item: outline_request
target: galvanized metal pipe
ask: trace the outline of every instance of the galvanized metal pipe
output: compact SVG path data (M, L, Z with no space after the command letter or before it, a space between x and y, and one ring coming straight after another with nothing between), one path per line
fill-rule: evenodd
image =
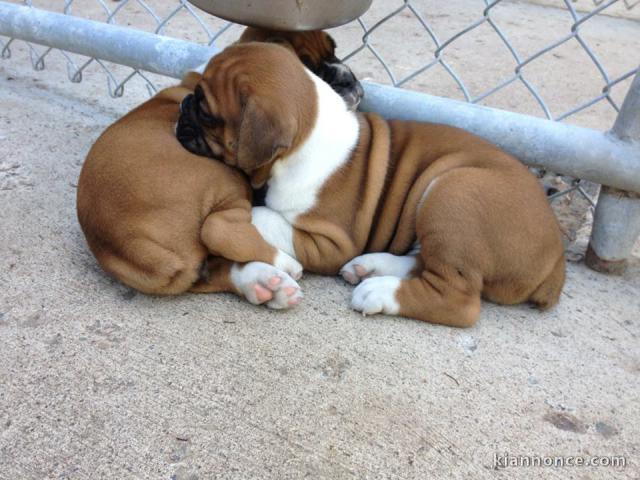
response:
M608 273L622 273L626 269L627 261L640 234L640 195L615 189L607 186L603 186L597 204L594 219L594 224L586 258L587 265L595 270ZM636 150L640 151L640 72L635 78L626 96L611 133L615 136L634 146ZM636 162L635 168L640 169L640 162Z
M180 79L185 72L198 66L209 60L219 50L215 48L119 26L46 11L24 6L0 2L0 35L48 46L129 66L135 68Z
M541 166L549 170L611 186L628 191L640 192L640 148L611 134L515 113L370 83L365 83L365 95L360 109L367 111L375 111L388 118L444 123L468 130L498 145L529 165Z

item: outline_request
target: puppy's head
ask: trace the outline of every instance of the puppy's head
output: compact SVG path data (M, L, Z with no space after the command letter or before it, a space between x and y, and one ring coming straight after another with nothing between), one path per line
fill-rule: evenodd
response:
M292 49L301 61L315 74L331 86L344 100L350 109L355 110L359 104L364 94L362 86L350 68L339 60L335 55L336 45L332 37L322 30L295 32L276 31L251 27L247 27L241 36L239 42L259 41L264 42L279 43Z
M259 187L267 180L272 163L279 158L296 149L306 138L314 125L317 109L315 86L296 56L288 49L276 44L262 43L234 44L212 59L193 93L185 98L181 105L181 112L176 130L177 138L186 149L194 153L220 160L231 166L239 168L250 176L254 187Z

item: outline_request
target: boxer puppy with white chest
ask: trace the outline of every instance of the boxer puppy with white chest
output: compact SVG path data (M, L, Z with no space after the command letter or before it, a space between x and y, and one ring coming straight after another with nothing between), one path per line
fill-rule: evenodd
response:
M253 208L253 222L266 240L296 258L308 270L325 274L341 273L346 280L358 285L353 292L352 307L366 314L381 313L411 317L433 323L462 327L472 326L479 317L482 297L500 304L530 302L543 310L557 304L565 278L565 264L559 226L537 181L520 162L497 147L466 131L443 125L402 121L386 121L374 114L355 114L326 84L302 66L288 50L276 45L251 43L229 47L211 61L195 91L195 96L183 113L182 139L197 128L185 129L191 121L197 124L199 139L182 143L188 146L203 143L207 148L193 151L221 160L250 174L253 187L268 186L264 207ZM218 119L213 126L198 121L201 113Z

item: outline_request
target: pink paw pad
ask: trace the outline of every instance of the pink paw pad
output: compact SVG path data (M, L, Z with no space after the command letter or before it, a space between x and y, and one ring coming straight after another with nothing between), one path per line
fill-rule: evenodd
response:
M296 293L298 289L295 287L286 287L284 290L284 291L287 296L291 296L295 294Z
M253 288L257 298L259 302L263 302L271 300L273 296L272 292L259 284L255 284Z

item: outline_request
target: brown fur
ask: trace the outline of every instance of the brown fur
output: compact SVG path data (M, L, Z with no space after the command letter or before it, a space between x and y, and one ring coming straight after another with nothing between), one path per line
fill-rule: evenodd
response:
M252 27L246 27L238 41L239 43L258 42L278 43L291 48L299 58L308 57L314 65L318 66L322 62L330 58L335 56L335 43L327 33L320 30L296 32L279 31Z
M332 87L342 98L351 110L355 110L362 99L364 92L362 85L349 67L336 57L336 44L330 35L321 30L297 32L291 32L271 30L247 27L238 42L266 42L279 44L292 50L308 69Z
M359 116L361 126L358 144L350 160L331 177L320 192L315 207L295 219L294 242L296 257L308 270L334 275L344 263L360 253L385 251L404 255L416 240L420 243L419 263L422 269L414 278L403 280L396 296L401 314L434 323L463 327L473 325L479 316L481 296L497 303L511 304L529 301L544 309L557 304L564 281L565 264L559 227L540 185L521 163L495 146L467 132L447 126L414 122L386 121L374 114ZM252 174L254 184L262 184L277 159L292 152L311 131L317 106L313 87L285 49L248 44L243 49L233 47L223 54L223 60L213 62L200 84L207 92L207 101L230 126L242 119L239 108L225 108L220 105L237 105L240 98L260 105L264 116L276 122L268 124L268 138L291 137L292 125L296 133L288 148L281 149L280 141L270 150L256 140L258 151L277 152L273 155L242 157L229 150L224 160ZM237 130L224 128L222 134L230 144L238 139ZM421 203L424 191L437 178L425 201Z

